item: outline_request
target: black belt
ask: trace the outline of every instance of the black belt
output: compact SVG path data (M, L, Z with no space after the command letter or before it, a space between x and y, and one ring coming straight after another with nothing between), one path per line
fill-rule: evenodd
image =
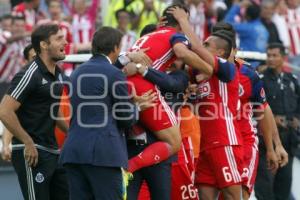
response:
M129 139L128 141L127 139L127 144L130 145L142 146L147 144L146 140L139 139L135 140L136 139Z

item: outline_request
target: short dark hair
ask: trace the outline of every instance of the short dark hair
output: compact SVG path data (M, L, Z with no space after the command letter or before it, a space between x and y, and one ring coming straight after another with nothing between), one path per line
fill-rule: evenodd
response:
M37 54L41 53L41 49L40 44L41 41L49 42L49 40L50 36L56 34L59 30L60 29L59 25L52 23L48 23L39 26L35 29L31 36L31 42L34 49L36 53Z
M278 43L270 43L267 48L267 50L272 49L279 49L281 55L284 56L286 55L286 50L284 46L282 45L284 44Z
M32 44L29 44L24 48L23 53L25 60L27 60L28 62L29 58L29 53L33 48Z
M223 48L225 51L225 55L224 55L226 59L230 57L231 52L232 48L232 39L229 35L231 34L231 32L224 30L220 30L215 32L211 35L219 38L223 40L224 42L225 40L225 44L218 43L218 47L221 48Z
M227 34L229 34L226 36L229 36L231 38L232 42L232 47L235 48L237 47L236 42L236 32L234 28L231 24L224 22L219 22L215 24L212 28L212 33L223 30L227 31L222 33Z
M25 20L25 16L21 15L21 16L16 15L18 16L13 16L12 19L12 23L13 23L18 20L26 21Z
M154 32L157 28L156 24L149 24L145 26L142 30L140 34L140 38L141 37L147 34Z
M260 8L257 4L253 3L246 9L246 16L247 16L249 20L255 20L260 17Z
M188 8L185 5L181 4L175 4L168 6L163 12L162 16L166 18L164 19L168 22L164 25L174 27L178 25L178 21L175 19L173 15L167 12L170 8L174 8L178 7L182 9L187 13L189 13L189 12Z
M103 54L107 55L112 52L114 51L115 47L120 45L121 40L123 36L123 34L118 30L114 28L110 27L101 27L94 33L92 41L92 54L94 55Z
M124 8L122 8L120 9L115 12L115 16L118 21L119 14L122 12L126 12L129 16L131 14Z
M12 15L8 14L6 14L0 17L0 21L10 19L12 19Z

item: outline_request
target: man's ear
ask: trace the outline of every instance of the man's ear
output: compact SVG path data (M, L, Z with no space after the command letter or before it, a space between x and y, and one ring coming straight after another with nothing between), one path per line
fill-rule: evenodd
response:
M40 44L41 49L46 50L48 49L48 43L44 41L41 41Z
M218 49L217 52L217 56L222 57L225 55L225 50L223 49Z
M120 52L119 51L121 47L121 45L115 45L114 48L114 53Z

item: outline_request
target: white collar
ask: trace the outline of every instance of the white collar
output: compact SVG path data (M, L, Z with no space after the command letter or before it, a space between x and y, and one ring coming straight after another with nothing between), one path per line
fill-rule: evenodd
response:
M108 60L111 65L112 63L112 62L110 58L104 54L100 54L105 57L106 57L107 61Z

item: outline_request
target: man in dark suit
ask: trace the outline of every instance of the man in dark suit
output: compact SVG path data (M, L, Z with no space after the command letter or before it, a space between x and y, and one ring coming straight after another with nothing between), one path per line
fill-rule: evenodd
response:
M96 199L107 200L114 200L123 199L126 191L122 175L122 168L127 168L127 161L128 161L125 136L123 129L132 126L138 117L138 106L132 103L128 93L125 75L111 63L115 62L120 52L120 43L122 35L118 30L107 27L102 27L94 35L92 43L92 51L93 57L88 61L84 63L74 71L71 77L72 86L71 93L72 118L70 124L69 135L65 143L61 156L61 161L66 168L70 187L70 195L72 200Z

